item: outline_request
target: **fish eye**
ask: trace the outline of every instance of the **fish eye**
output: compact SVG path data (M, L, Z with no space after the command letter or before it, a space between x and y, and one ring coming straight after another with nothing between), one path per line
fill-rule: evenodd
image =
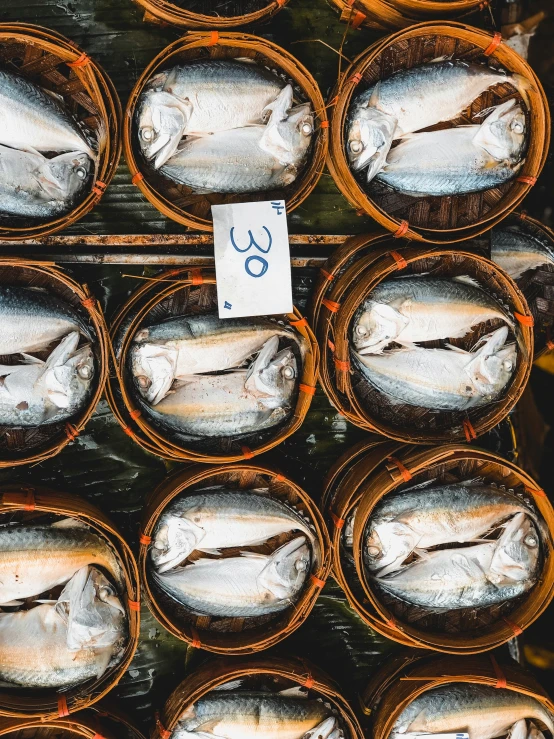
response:
M302 572L306 571L308 564L305 560L301 559L296 562L295 565L297 572Z
M513 131L518 134L522 134L524 131L524 126L522 122L521 121L513 120L511 126L512 131Z
M148 389L151 386L152 382L149 378L143 375L137 377L137 381L140 388L144 389Z
M149 127L143 127L140 131L140 135L142 139L146 142L151 142L154 136L154 133L153 128Z
M91 379L93 374L93 371L91 366L84 364L86 365L83 365L78 368L77 372L79 376L80 377L85 380Z
M301 126L301 131L304 135L309 136L313 133L313 128L312 124L307 121L305 121Z
M538 543L536 538L533 534L529 534L524 538L524 542L527 546L532 547L536 547Z
M503 367L505 371L512 371L513 367L513 362L510 360L505 360L503 363Z
M367 329L363 326L361 325L357 325L355 330L356 330L357 335L362 336L366 336L368 333Z
M379 548L375 546L368 546L367 551L368 555L371 557L375 557L380 556L381 552Z
M78 178L82 180L83 180L87 179L88 173L87 169L83 166L80 166L76 168L75 173Z
M293 367L289 365L283 368L282 373L283 377L288 380L294 379L296 375L296 373Z
M350 150L353 154L357 154L361 153L363 149L363 145L361 141L359 140L354 140L350 142L349 147L350 145Z

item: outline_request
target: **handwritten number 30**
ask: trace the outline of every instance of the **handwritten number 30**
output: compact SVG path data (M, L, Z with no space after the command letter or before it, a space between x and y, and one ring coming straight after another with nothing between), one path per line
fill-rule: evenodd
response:
M240 248L235 241L235 226L230 229L230 239L233 246L238 253L243 253L247 252L253 247L264 254L269 253L273 243L272 235L265 225L263 229L266 233L268 237L268 245L265 249L257 243L250 229L248 235L250 239L248 246L245 248ZM245 262L245 269L248 275L255 278L259 278L267 272L269 265L266 259L258 255L252 255L247 258ZM258 262L261 266L257 272L252 271L253 262Z

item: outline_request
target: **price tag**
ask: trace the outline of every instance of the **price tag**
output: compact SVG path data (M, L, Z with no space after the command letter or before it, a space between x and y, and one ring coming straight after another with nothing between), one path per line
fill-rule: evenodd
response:
M290 257L285 201L273 201L212 206L214 229L214 244L219 316L225 318L291 313L293 308Z

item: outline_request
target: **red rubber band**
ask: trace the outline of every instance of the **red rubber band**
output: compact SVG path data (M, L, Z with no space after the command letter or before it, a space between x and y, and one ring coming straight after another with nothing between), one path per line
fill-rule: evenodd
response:
M402 477L405 482L409 482L413 477L410 472L396 456L390 456L386 459L397 467Z
M484 50L483 55L489 57L493 55L496 50L502 42L502 34L498 32L495 33L489 46Z
M131 611L138 612L140 611L140 602L138 601L133 601L129 599L128 602L129 608Z
M123 429L124 433L134 440L136 439L136 435L129 425L125 425L127 426L123 426Z
M408 232L409 228L409 222L405 220L404 220L402 221L401 221L400 225L396 232L393 234L393 238L402 238Z
M494 656L490 653L489 655L497 680L495 687L501 689L506 688L507 684L507 681L505 676Z
M537 183L537 178L532 176L527 176L523 175L517 177L515 181L532 186L533 186Z
M547 496L544 490L536 488L532 488L527 486L525 486L525 490L527 493L536 497L547 498Z
M91 60L87 54L83 52L79 58L76 61L67 63L67 66L71 68L81 68L89 64Z
M136 409L135 409L130 412L130 417L134 420L138 419L141 415L142 415L140 410Z
M504 617L503 616L503 621L508 625L513 632L516 637L522 634L524 630L519 627L519 626L508 619Z
M253 452L246 446L242 446L241 449L244 458L247 459L251 459L255 456Z
M407 267L407 263L403 256L400 253L396 251L393 251L389 252L390 256L395 260L397 267L397 269L404 269Z
M315 682L312 676L308 675L306 679L302 684L302 686L308 689L312 688L314 686Z
M292 321L291 320L290 325L297 328L304 327L308 326L308 322L306 318L304 317L296 321Z
M514 316L518 322L524 326L529 327L534 327L534 320L533 316L530 316L514 312Z
M280 8L284 7L285 3L286 5L287 0L275 0L277 6Z
M321 589L325 586L325 581L318 578L314 575L310 575L310 579L315 586Z
M343 528L346 522L345 519L343 519L339 517L331 511L330 516L335 526L335 528L339 529L339 530Z
M66 434L70 441L74 441L79 435L79 431L76 427L69 423L66 423L65 428L65 430Z
M212 30L210 33L210 37L209 41L207 45L212 46L217 45L217 44L219 40L219 32L216 30Z
M360 11L357 11L352 17L351 15L350 24L354 30L358 29L366 19L366 15Z
M136 185L143 180L144 180L144 175L140 172L138 172L133 176L131 181L133 185Z
M142 533L141 532L139 539L140 544L145 546L149 545L152 541L152 537L149 536Z
M348 82L352 82L352 83L357 85L358 84L362 81L363 77L360 73L356 73L350 78L349 78Z
M89 297L84 300L80 301L84 308L90 308L95 307L96 303L96 299L92 297Z
M340 303L335 302L325 298L322 300L322 304L332 312L335 313L340 309Z
M336 369L341 372L349 372L350 368L350 362L348 361L343 361L336 359L335 358L334 362Z
M58 699L58 716L61 718L68 717L70 714L65 696L60 696Z
M333 281L335 278L335 276L324 269L320 267L320 271L323 276L329 281Z
M284 475L280 473L276 475L275 478L278 482L285 482L286 479Z
M194 268L190 270L192 285L195 286L203 285L204 281L202 274L202 271L198 268Z
M320 127L322 129L328 129L330 126L330 122L327 120L325 120L321 122Z
M303 384L299 384L299 390L305 394L312 396L316 395L316 387L311 386Z
M477 439L477 435L471 423L467 418L463 422L463 428L466 438L467 442L470 443L474 440Z
M160 735L161 739L171 739L171 731L166 730L161 722L160 717L158 712L156 712L155 717L156 726Z

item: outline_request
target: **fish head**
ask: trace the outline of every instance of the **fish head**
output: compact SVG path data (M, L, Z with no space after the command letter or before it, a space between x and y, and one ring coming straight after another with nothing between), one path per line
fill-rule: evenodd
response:
M67 646L72 651L78 651L82 649L100 649L112 647L121 642L125 635L126 613L114 587L100 570L94 567L86 566L77 571L64 588L56 605L56 610L67 626Z
M148 344L135 344L131 351L131 362L132 372L137 389L143 398L152 405L158 404L168 393L175 379L178 356L178 351L173 348Z
M504 530L497 542L490 566L488 577L491 582L498 584L508 581L514 581L519 582L531 580L536 576L540 553L540 540L538 530L530 517L522 512L517 514L504 526Z
M187 127L193 107L189 100L182 100L167 92L155 90L148 90L141 95L137 116L137 128L139 145L143 155L148 161L153 162L154 169L159 169L175 153Z
M248 371L247 378L245 382L245 390L250 394L258 398L261 404L268 408L278 408L289 403L292 398L297 382L297 362L293 352L289 347L278 352L279 340L278 336L272 336L264 345Z
M56 408L71 409L80 407L89 392L95 372L95 363L93 351L91 345L85 345L65 356L56 364L47 370L44 375L44 384L48 399Z
M373 571L379 571L379 576L383 576L388 573L397 570L417 545L418 538L411 528L401 522L391 520L371 524L365 542L364 559L368 568Z
M408 323L408 319L395 309L388 305L370 300L366 300L361 313L355 322L353 330L353 342L357 351L362 354L379 353L389 344L395 340Z
M475 357L471 360L466 369L473 385L481 396L491 400L495 398L507 384L512 376L517 362L517 350L515 344L505 345L508 334L508 328L504 326L485 337L481 341L482 345L475 353Z
M525 114L520 106L512 99L494 108L481 126L475 138L475 142L481 146L497 161L510 160L517 162L521 159L525 145L527 132L527 126Z
M38 176L39 183L49 198L66 201L74 199L83 191L94 169L94 164L88 154L80 152L71 152L61 154L51 159L45 160L40 169Z
M368 182L372 180L384 167L388 153L392 144L397 123L397 119L373 107L369 99L365 104L359 106L352 117L349 125L346 145L349 162L354 171L360 171L368 167Z
M284 165L292 165L296 167L303 161L307 154L314 131L314 116L310 102L293 107L285 117L279 118L277 111L273 112L260 141L260 147L272 155Z
M177 566L195 550L205 535L205 531L190 519L169 514L163 517L155 533L150 551L152 561L158 572L163 573ZM194 511L188 511L188 515L194 515Z
M272 554L269 562L262 572L260 577L265 587L279 599L289 599L294 597L301 589L307 577L311 564L311 552L306 538L302 536L294 539L283 545Z

